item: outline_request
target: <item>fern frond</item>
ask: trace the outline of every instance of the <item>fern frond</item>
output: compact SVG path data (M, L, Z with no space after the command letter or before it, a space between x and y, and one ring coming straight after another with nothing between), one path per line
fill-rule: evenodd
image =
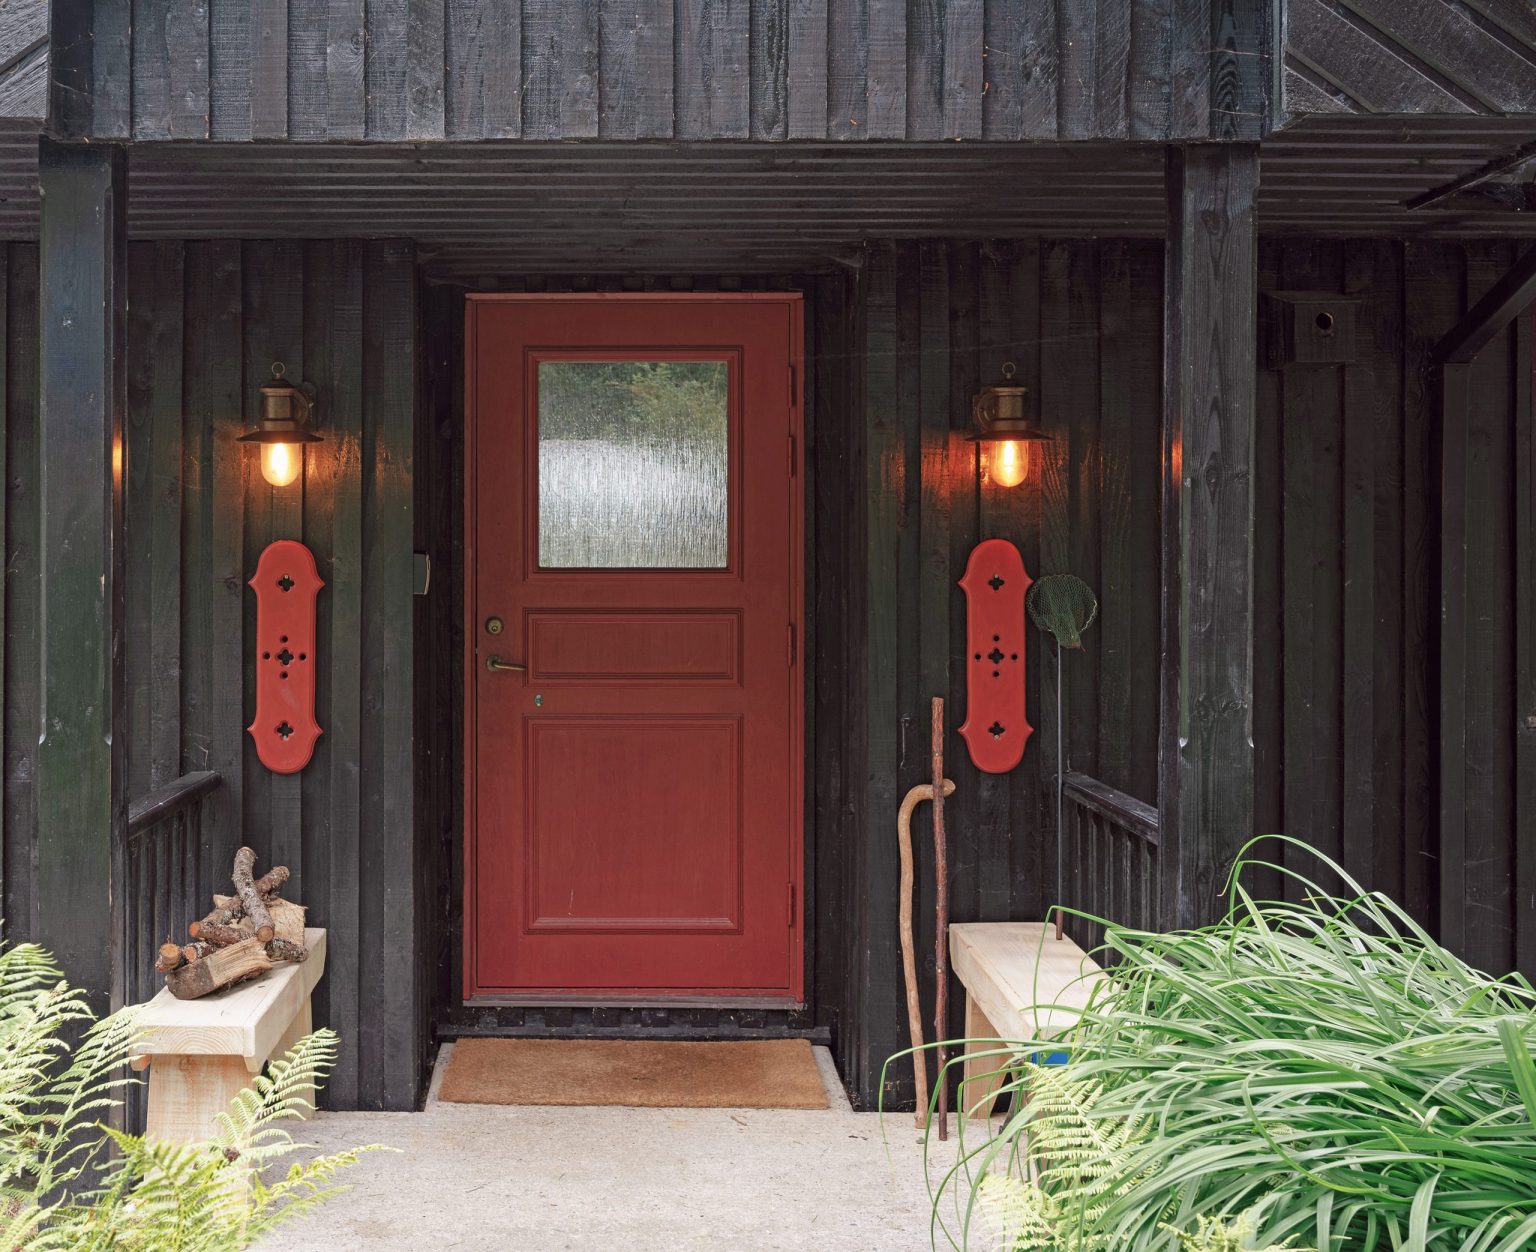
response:
M1255 1249L1252 1242L1256 1231L1253 1223L1246 1214L1229 1221L1216 1218L1198 1217L1194 1231L1186 1231L1164 1223L1161 1228L1176 1236L1180 1252L1315 1252L1315 1248L1295 1248L1289 1240L1260 1249Z
M155 1142L109 1129L99 1123L129 1082L125 1067L139 1037L139 1023L131 1010L97 1021L85 994L65 984L51 955L34 944L0 950L0 1249L33 1252L239 1252L258 1234L305 1211L340 1190L339 1173L376 1145L299 1162L269 1186L260 1171L298 1147L281 1124L311 1111L311 1091L334 1067L338 1037L328 1030L308 1036L252 1083L218 1119L218 1130L210 1143L187 1145ZM88 1172L100 1170L95 1189L79 1193Z

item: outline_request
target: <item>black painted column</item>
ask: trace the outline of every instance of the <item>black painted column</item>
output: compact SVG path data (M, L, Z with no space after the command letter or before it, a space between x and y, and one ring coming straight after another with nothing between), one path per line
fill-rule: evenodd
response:
M1254 833L1253 672L1253 466L1256 401L1256 238L1254 204L1259 174L1258 149L1252 144L1195 145L1170 152L1167 177L1170 210L1165 282L1165 399L1163 457L1163 658L1160 741L1162 923L1166 928L1209 920L1220 911L1219 896L1234 855Z
M70 980L95 992L99 1008L121 993L113 984L112 863L126 830L123 757L123 527L121 457L125 392L125 187L123 151L110 145L63 144L44 138L39 151L41 206L40 287L41 721L37 763L37 846L30 936L55 952Z

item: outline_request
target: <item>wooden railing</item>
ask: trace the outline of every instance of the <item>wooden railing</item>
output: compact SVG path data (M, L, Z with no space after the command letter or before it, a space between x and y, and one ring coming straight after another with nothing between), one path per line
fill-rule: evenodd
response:
M1068 772L1063 779L1063 848L1067 903L1074 909L1129 927L1152 930L1159 927L1159 820L1156 808L1086 775ZM1067 927L1076 941L1087 950L1098 946L1103 940L1103 927L1071 918Z
M117 990L124 1004L139 1003L152 997L162 981L153 968L159 945L169 939L184 943L187 923L207 912L206 888L201 883L202 818L205 799L221 785L217 772L203 771L184 775L130 805L126 842L114 864L117 937Z
M187 922L203 916L209 904L201 877L202 823L205 799L221 785L220 775L209 770L186 774L130 804L126 839L113 858L114 1000L127 1006L152 999L164 981L153 967L159 945L169 939L185 943ZM118 1129L139 1133L143 1131L146 1108L146 1088L140 1083L126 1087L122 1105L112 1111L108 1118Z

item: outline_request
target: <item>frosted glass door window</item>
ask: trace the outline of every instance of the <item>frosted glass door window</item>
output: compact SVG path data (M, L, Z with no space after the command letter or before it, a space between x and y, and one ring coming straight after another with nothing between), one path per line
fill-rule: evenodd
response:
M726 361L621 361L565 360L539 362L537 394L538 470L538 544L540 568L724 568L728 559L729 403Z

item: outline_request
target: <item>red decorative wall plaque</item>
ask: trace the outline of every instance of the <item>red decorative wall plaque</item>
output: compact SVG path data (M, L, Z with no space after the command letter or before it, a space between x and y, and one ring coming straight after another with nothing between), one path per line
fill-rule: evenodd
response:
M278 540L265 548L250 583L257 597L256 666L256 706L254 720L248 728L262 764L277 774L297 773L307 765L321 731L315 719L315 670L316 598L322 583L310 550L299 541Z
M1017 548L1007 540L988 539L974 547L960 585L967 596L967 716L959 731L977 768L988 773L1005 773L1019 764L1032 729L1027 720L1025 693L1025 597L1031 582Z

